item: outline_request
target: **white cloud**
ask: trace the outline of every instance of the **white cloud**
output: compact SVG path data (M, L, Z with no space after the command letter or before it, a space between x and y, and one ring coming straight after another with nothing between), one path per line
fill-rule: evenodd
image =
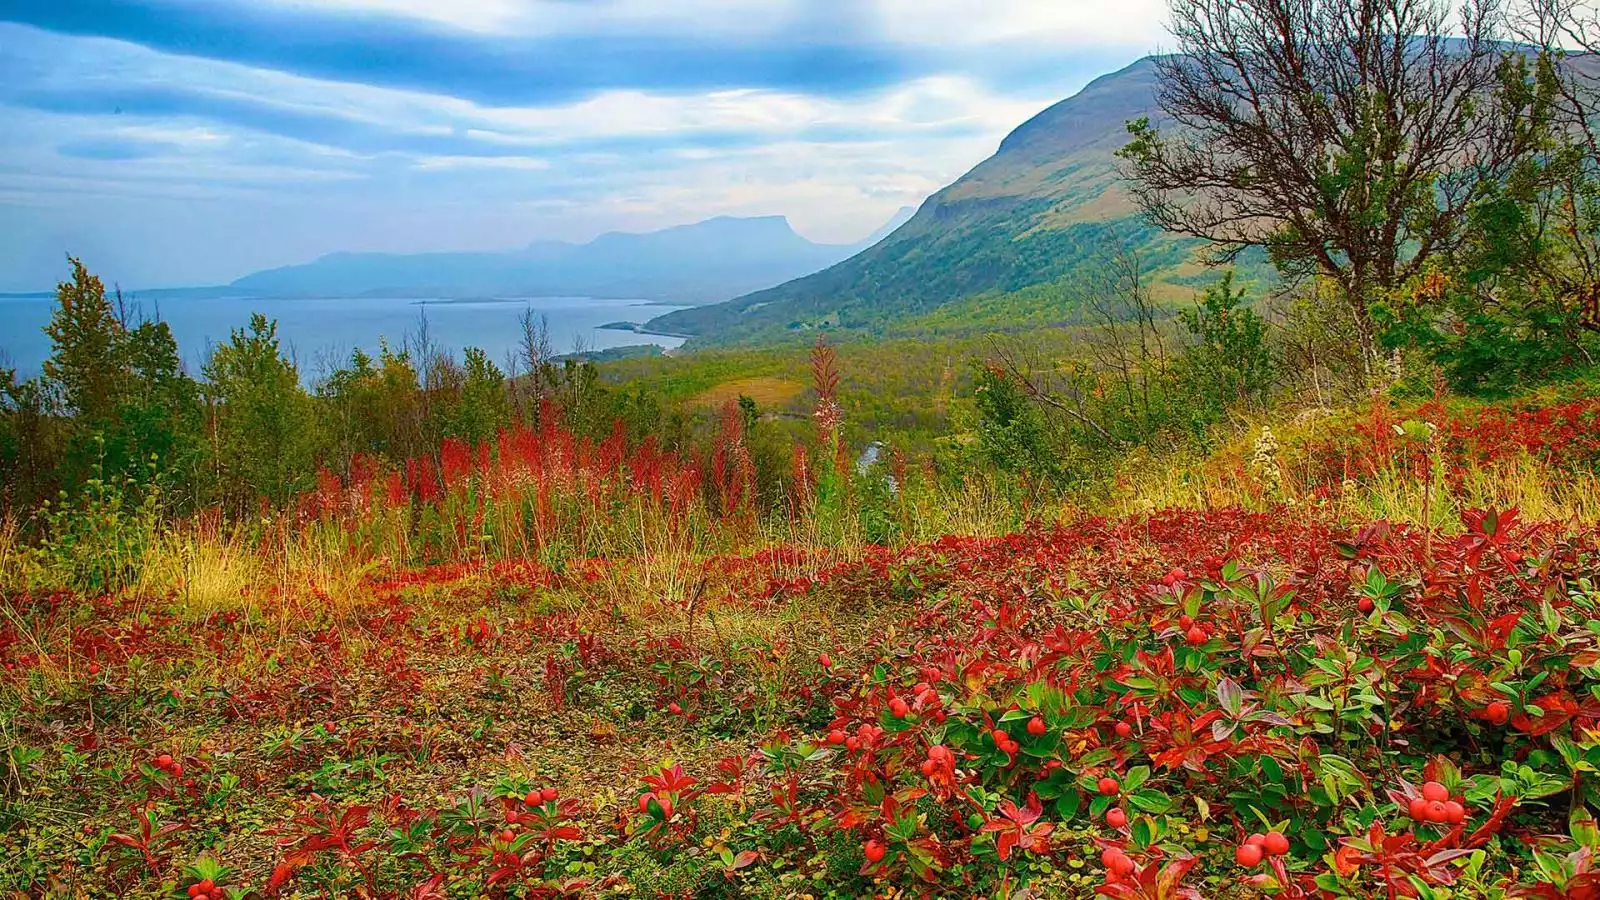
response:
M264 0L284 7L327 11L375 13L406 17L484 33L542 34L631 33L684 34L756 34L778 30L820 5L799 0Z
M938 0L875 0L877 16L887 38L903 42L933 46L970 46L979 44L1020 42L1067 47L1129 46L1150 49L1165 39L1166 0Z

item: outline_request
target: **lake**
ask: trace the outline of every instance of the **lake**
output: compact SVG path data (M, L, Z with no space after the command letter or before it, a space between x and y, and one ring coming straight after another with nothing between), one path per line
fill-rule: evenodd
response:
M504 298L473 300L366 298L323 299L201 298L165 297L158 302L140 301L141 311L169 322L189 372L197 375L210 345L228 341L232 329L246 327L253 311L277 320L279 341L299 364L303 378L316 378L330 358L345 361L356 347L375 355L381 337L395 348L418 329L419 318L425 314L431 342L457 355L466 346L482 347L501 368L520 339L519 315L528 307L547 316L556 353L570 352L580 340L588 350L650 344L676 348L684 339L598 327L613 322L641 322L678 308L635 300L608 300L584 298ZM17 368L21 377L35 376L52 348L43 330L56 306L54 298L0 298L0 365Z

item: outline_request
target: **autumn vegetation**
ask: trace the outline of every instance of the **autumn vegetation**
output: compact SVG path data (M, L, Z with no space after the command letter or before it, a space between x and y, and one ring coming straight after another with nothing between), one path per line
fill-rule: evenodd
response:
M1470 6L1461 22L1439 4L1178 0L1173 13L1182 54L1162 61L1162 116L1132 124L1124 175L1154 225L1201 240L1228 270L1178 305L1151 284L1137 252L1108 243L1103 266L1050 287L1072 313L1060 328L742 348L604 363L556 354L534 318L514 364L434 346L423 332L308 373L258 315L189 373L166 325L141 315L75 259L48 331L55 351L37 378L0 370L0 885L13 896L226 898L693 897L1529 898L1579 900L1600 895L1600 335L1595 148L1583 8ZM1274 278L1242 277L1252 253Z

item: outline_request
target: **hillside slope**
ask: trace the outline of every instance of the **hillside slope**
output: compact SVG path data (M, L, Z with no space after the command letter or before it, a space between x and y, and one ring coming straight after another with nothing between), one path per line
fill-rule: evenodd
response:
M607 233L583 245L543 241L515 251L500 253L429 253L422 254L336 253L306 264L253 273L234 282L230 287L253 293L286 296L340 296L386 294L396 296L461 296L485 294L618 297L697 303L715 302L787 281L837 263L868 245L815 244L795 232L782 216L746 218L723 217L649 233Z
M1149 58L1097 79L1074 96L1047 109L1012 132L993 155L957 181L929 198L911 220L882 242L822 272L718 305L675 312L652 321L651 327L701 336L703 342L737 341L826 324L849 328L874 328L985 292L1011 291L1068 275L1123 242L1144 248L1155 265L1175 265L1187 256L1181 244L1144 226L1117 179L1115 151L1127 142L1126 121L1154 112L1155 70Z

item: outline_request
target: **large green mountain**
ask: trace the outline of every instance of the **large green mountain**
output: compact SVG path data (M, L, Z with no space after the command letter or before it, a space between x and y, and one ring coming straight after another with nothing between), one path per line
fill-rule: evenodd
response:
M826 270L720 304L674 312L651 321L650 328L696 335L701 343L766 338L822 326L874 330L920 318L957 302L981 305L986 299L1077 274L1098 264L1120 244L1140 248L1149 266L1171 270L1189 257L1185 245L1142 224L1117 176L1115 152L1128 141L1126 122L1154 112L1155 71L1151 59L1097 79L1074 96L1047 109L1012 132L993 156L927 200L911 220L874 246Z

